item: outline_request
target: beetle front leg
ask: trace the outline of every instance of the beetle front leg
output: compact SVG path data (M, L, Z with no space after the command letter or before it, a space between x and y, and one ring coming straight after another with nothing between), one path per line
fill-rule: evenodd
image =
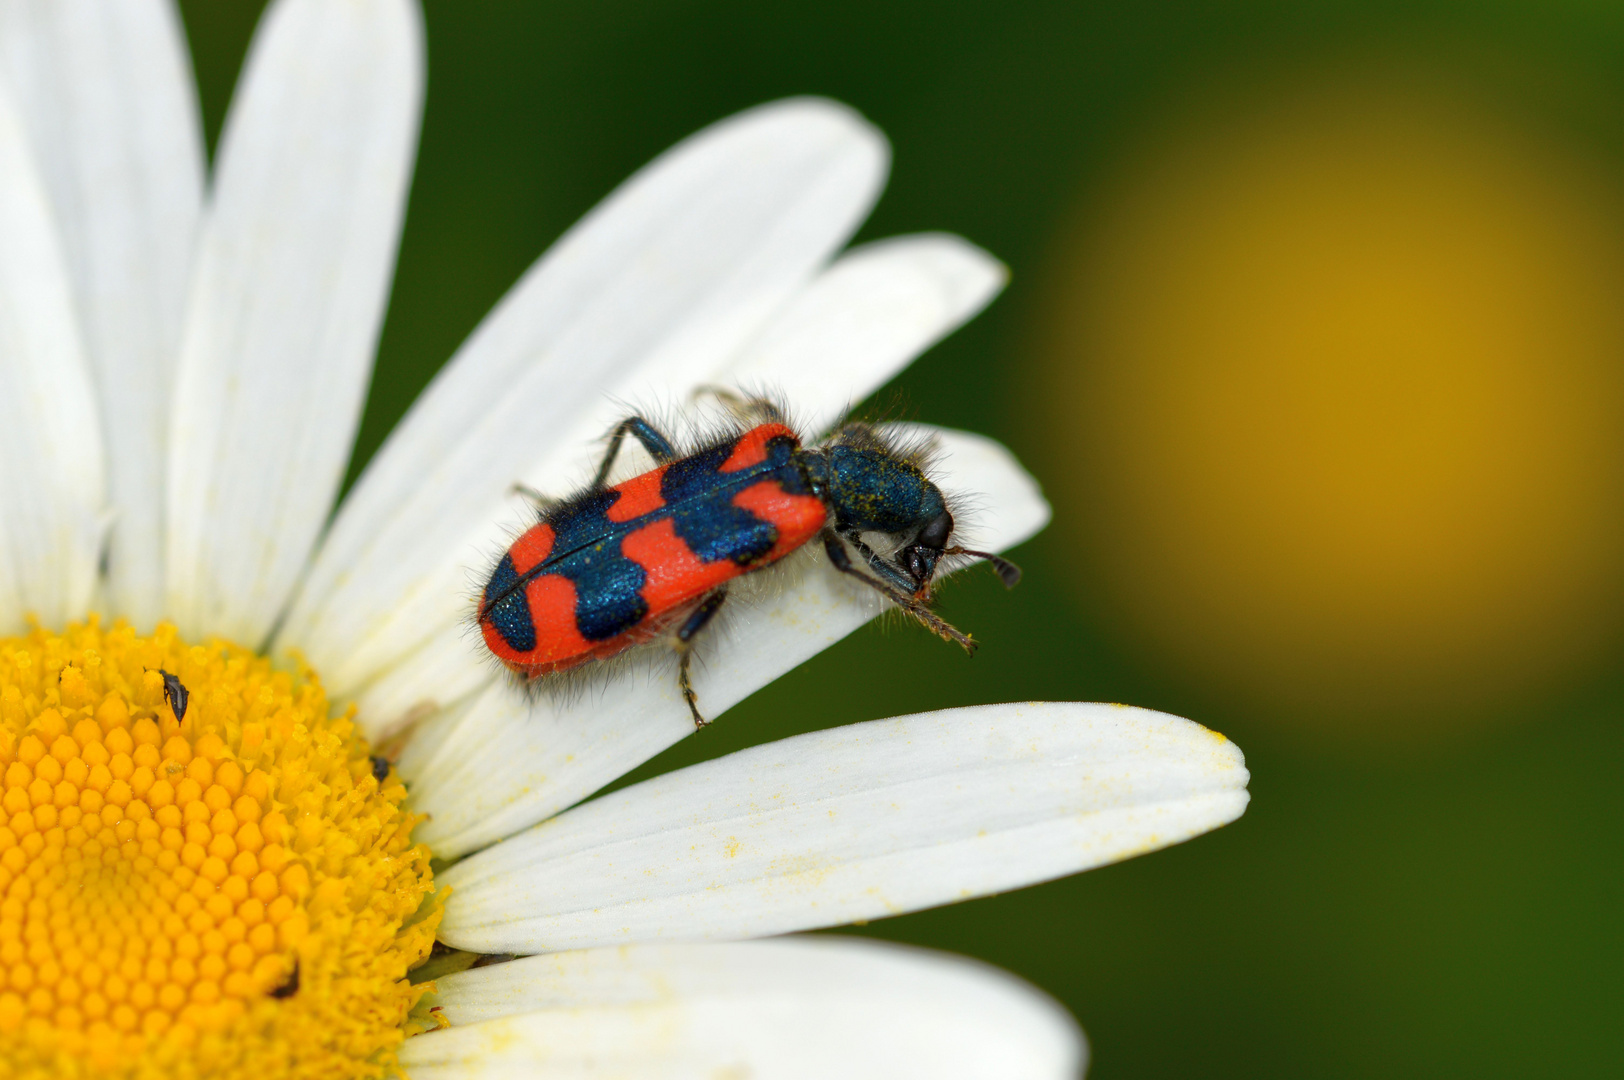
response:
M827 556L837 569L856 578L882 594L910 615L923 623L943 639L958 643L968 652L973 654L978 645L974 640L948 623L912 594L910 581L901 586L889 581L870 576L853 563L841 537L833 532L825 531L824 544ZM859 541L857 542L872 558L870 565L873 569L879 557Z
M919 598L915 582L882 557L864 542L859 534L854 531L845 530L837 526L835 530L844 542L856 548L873 574L893 589Z

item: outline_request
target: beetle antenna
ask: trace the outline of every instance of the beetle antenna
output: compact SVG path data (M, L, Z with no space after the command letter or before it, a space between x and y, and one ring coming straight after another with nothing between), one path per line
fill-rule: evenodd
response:
M1021 581L1022 573L1020 568L1011 562L993 553L972 550L954 546L945 550L944 554L953 555L966 555L981 558L990 564L1006 588L1012 588Z

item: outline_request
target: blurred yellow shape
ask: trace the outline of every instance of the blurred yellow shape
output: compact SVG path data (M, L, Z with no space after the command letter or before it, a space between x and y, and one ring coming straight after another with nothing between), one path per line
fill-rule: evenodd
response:
M1239 123L1181 132L1133 164L1092 209L1091 226L1068 256L1053 303L1046 393L1060 507L1083 544L1084 595L1153 670L1247 709L1372 732L1433 732L1527 708L1541 696L1590 681L1618 654L1624 594L1624 239L1616 191L1567 150L1437 96L1358 85L1293 98Z

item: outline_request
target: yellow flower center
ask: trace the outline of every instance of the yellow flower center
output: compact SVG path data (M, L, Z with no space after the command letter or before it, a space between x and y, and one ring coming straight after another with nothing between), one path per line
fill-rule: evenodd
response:
M427 849L408 840L415 818L400 809L406 791L392 772L381 784L350 713L330 719L325 694L312 672L277 670L268 660L224 641L189 647L169 625L144 638L122 624L104 630L94 617L59 636L40 629L0 643L0 1076L227 1077L374 1077L390 1073L413 1006L428 986L409 986L405 973L428 956L439 919ZM179 680L188 701L166 699L166 674Z

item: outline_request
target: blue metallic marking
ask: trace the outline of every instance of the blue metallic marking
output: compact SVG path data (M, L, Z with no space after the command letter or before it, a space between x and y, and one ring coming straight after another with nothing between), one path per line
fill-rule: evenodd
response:
M504 554L485 589L484 598L484 613L509 647L519 652L529 652L537 646L533 620L524 589L510 554Z
M736 440L672 463L662 477L661 492L667 503L677 534L700 560L707 563L728 560L745 567L765 557L778 541L778 527L731 503L733 496L741 489L766 479L774 480L787 491L800 495L806 488L793 461L795 443L785 437L768 441L766 458L761 464L723 475L719 467L732 455Z
M617 526L607 519L607 511L621 498L619 493L609 489L596 489L556 507L543 518L554 529L555 537L551 553L540 566L550 571L552 566L582 548L597 543L614 532Z
M639 594L646 581L646 570L621 554L620 542L626 531L625 523L611 523L605 514L621 496L610 489L598 489L549 513L547 521L555 528L554 555L543 561L542 573L562 575L576 585L576 627L584 638L595 641L613 638L637 625L647 615L648 605Z
M646 569L622 555L620 547L622 537L618 537L581 549L548 566L548 573L560 575L572 581L577 589L575 618L578 631L586 639L596 641L613 638L636 626L648 614L648 603L639 595L647 579Z

